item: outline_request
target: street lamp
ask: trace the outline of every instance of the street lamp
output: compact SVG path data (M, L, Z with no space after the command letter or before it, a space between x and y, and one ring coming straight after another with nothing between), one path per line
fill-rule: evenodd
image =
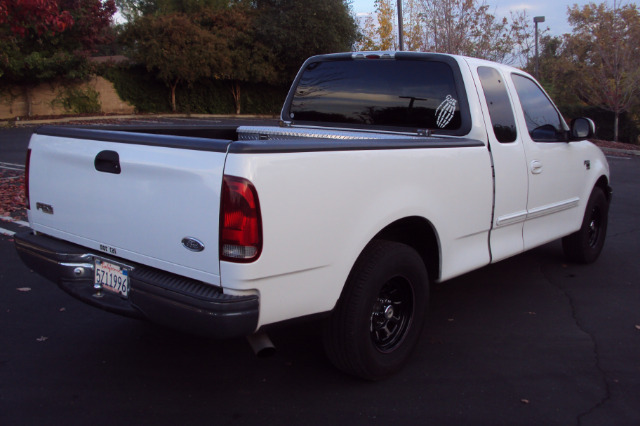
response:
M398 20L399 42L399 51L403 51L403 28L402 7L402 0L397 0Z
M538 42L538 23L542 23L546 21L544 16L536 16L535 18L534 16L535 32L535 74L536 78L539 78L539 63Z

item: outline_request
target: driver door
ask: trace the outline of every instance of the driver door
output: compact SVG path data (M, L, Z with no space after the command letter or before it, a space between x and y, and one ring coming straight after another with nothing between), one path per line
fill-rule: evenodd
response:
M516 95L516 111L525 151L528 176L527 216L523 230L524 246L525 250L562 237L571 229L581 222L580 198L584 183L586 166L581 157L579 143L567 143L568 127L558 111L546 94L534 80L522 74L511 73L511 83Z

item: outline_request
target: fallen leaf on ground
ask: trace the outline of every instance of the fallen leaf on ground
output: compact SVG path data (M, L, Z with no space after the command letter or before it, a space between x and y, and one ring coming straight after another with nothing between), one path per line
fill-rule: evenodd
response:
M524 404L528 404L531 402L527 399L521 399L520 401Z
M14 219L22 220L26 219L25 202L24 194L25 190L24 183L24 172L9 170L0 170L0 220L7 221Z

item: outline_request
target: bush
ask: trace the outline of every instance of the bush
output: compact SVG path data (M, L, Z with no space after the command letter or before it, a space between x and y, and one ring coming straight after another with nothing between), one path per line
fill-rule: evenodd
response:
M163 83L158 81L141 66L110 66L103 68L100 72L101 76L113 83L116 90L121 99L135 106L137 112L170 112L171 108L169 91Z
M66 87L62 93L58 101L67 112L72 112L77 114L92 113L100 113L102 108L100 100L100 94L95 90L89 87L84 89L75 87Z
M235 111L233 99L230 91L224 82L219 80L206 79L193 84L191 87L183 87L179 86L176 91L176 99L177 109L182 112L189 113L216 114L231 114ZM165 90L169 93L168 89Z
M248 84L243 87L242 98L242 107L243 113L252 114L266 114L279 115L287 95L289 87L271 86L264 84Z

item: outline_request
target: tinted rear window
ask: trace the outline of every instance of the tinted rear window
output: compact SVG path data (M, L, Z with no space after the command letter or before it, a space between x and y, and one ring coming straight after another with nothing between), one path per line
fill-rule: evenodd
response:
M517 131L513 112L505 84L504 80L500 74L496 69L488 67L478 67L477 71L480 78L488 107L493 127L494 133L498 141L502 143L514 142L517 137Z
M435 61L408 60L368 59L364 60L335 60L308 64L299 81L288 111L289 118L295 122L318 122L364 127L368 126L439 130L443 133L460 130L463 125L460 97L452 67L447 63ZM466 106L466 98L462 105L462 109Z

